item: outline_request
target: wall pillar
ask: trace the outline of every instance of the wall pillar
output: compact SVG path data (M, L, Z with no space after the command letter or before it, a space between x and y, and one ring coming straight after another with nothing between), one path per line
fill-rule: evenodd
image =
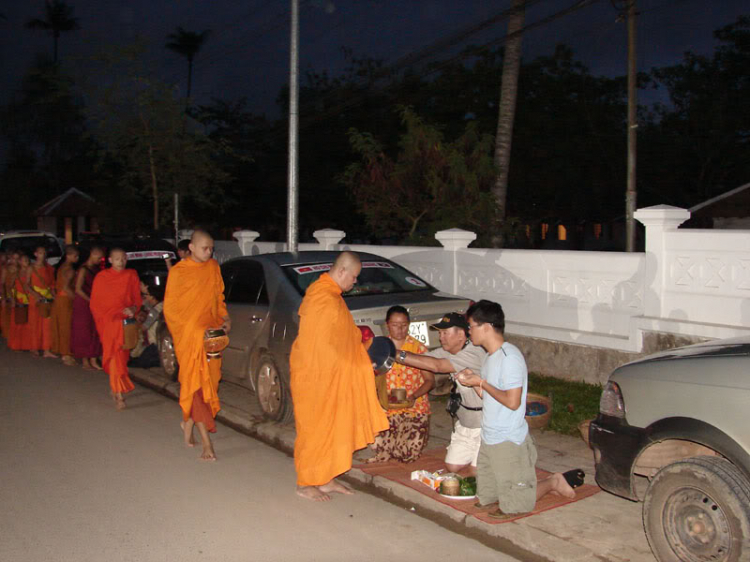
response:
M666 252L665 233L677 230L680 225L689 219L691 215L688 210L667 205L658 205L637 210L634 214L634 218L643 224L646 230L645 239L646 245L644 301L644 315L648 317L663 317L662 298L668 272L669 265L666 259Z
M317 230L313 233L313 237L317 240L320 245L322 250L330 250L338 243L345 238L346 234L344 231L326 228L326 229Z
M250 230L241 230L233 233L232 235L238 242L242 255L250 255L253 242L260 236L259 232Z
M441 244L446 251L452 252L452 258L449 263L452 270L448 278L452 280L452 286L451 293L458 294L458 272L457 255L459 251L468 248L469 244L477 239L477 233L456 228L436 232L435 237Z

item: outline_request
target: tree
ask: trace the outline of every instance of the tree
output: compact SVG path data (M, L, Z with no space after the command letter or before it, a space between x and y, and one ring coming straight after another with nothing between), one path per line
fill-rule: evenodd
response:
M135 45L120 50L116 49L104 53L97 59L103 65L102 74L90 89L92 101L88 114L94 127L94 134L101 148L101 162L115 162L121 171L117 178L118 185L137 195L149 197L153 207L153 226L155 230L167 222L164 208L169 209L175 193L179 194L198 208L203 215L209 210L220 211L224 204L224 185L231 179L217 162L226 147L214 142L201 132L199 125L184 113L180 99L174 97L173 89L155 79L142 66L143 46Z
M199 33L187 31L181 27L178 27L175 33L172 33L167 36L168 41L164 47L171 50L186 58L188 63L188 70L186 98L190 98L191 92L193 63L194 57L200 50L210 34L210 30L205 30Z
M26 23L26 27L30 29L37 29L49 32L53 38L53 62L57 64L58 56L58 41L61 33L79 29L78 19L73 17L73 8L60 0L45 0L45 15L44 19L36 18L31 19Z
M512 0L503 60L503 69L500 92L499 112L495 144L494 160L497 171L497 176L492 191L497 207L499 220L504 220L506 215L506 204L515 111L518 86L518 80L521 63L522 30L525 16L525 6L526 0ZM497 242L502 242L498 236Z
M469 123L461 137L448 143L437 128L424 122L411 108L400 107L398 111L405 129L400 138L398 154L393 159L372 134L351 129L349 136L352 147L361 159L349 165L341 180L351 190L358 208L375 234L416 241L444 228L459 227L480 231L495 220L490 189L495 173L491 156L492 136L480 134L475 123Z

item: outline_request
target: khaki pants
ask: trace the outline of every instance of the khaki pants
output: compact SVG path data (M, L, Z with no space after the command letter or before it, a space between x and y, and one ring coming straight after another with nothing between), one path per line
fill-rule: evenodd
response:
M481 443L477 465L477 496L480 503L485 505L498 501L500 510L506 514L531 512L534 508L536 500L536 486L537 482L535 468L537 453L532 437L528 434L525 440L520 446L510 441L492 445Z

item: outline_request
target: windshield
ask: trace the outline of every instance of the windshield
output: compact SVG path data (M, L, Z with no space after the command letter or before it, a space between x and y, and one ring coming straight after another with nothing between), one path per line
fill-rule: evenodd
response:
M44 246L47 251L47 258L61 257L62 253L57 239L51 236L40 235L38 236L21 236L6 239L0 242L0 250L7 251L18 250L32 257L35 250L38 246Z
M389 294L431 290L436 290L417 276L400 266L386 260L362 261L362 270L354 287L342 296L348 297L375 294ZM284 272L302 296L308 287L324 272L329 271L332 262L320 262L318 263L298 264L283 266Z

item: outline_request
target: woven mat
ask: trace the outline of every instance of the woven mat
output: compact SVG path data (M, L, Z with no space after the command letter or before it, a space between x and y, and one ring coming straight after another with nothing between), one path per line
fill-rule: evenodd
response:
M420 459L412 463L407 464L393 461L383 463L363 464L353 466L372 476L380 476L413 489L439 502L489 524L499 524L517 520L572 503L591 496L601 491L598 486L586 485L576 488L576 496L573 500L554 494L548 494L538 501L533 511L511 518L499 520L488 516L488 510L483 510L475 507L476 499L466 500L455 500L442 496L427 486L417 481L411 480L411 472L415 470L427 470L432 472L445 467L444 461L446 450L442 448L425 451ZM537 480L545 478L551 474L541 469L536 468Z

